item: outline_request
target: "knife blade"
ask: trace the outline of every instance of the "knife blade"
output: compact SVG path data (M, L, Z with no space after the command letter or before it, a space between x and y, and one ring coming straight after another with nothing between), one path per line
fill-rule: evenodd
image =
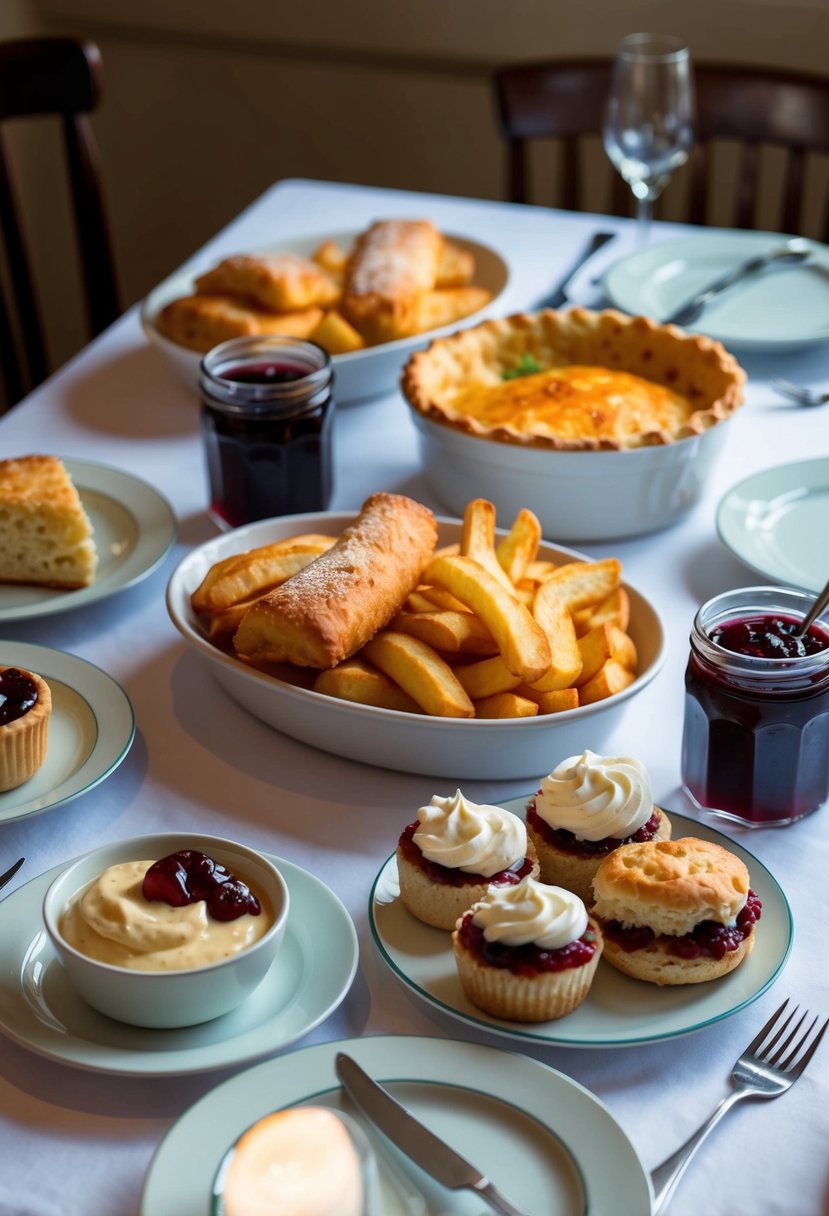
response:
M534 307L538 309L547 308L556 308L568 302L567 287L580 269L595 253L616 236L615 232L598 231L594 233L576 260L553 291L537 300Z
M337 1053L335 1060L336 1072L342 1086L365 1116L406 1155L428 1174L450 1190L470 1189L487 1202L494 1211L502 1216L529 1216L526 1212L509 1201L486 1176L422 1124L382 1086L372 1078L346 1053Z
M743 280L750 277L774 263L802 263L813 256L813 249L803 238L794 238L763 253L743 261L687 301L664 320L662 324L688 325L698 318L702 311L714 298Z

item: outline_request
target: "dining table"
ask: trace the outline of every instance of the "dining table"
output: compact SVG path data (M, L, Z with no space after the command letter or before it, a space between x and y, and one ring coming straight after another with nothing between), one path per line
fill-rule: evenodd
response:
M135 738L103 778L43 812L0 819L0 872L22 855L26 862L0 895L0 982L8 992L22 984L12 945L39 939L39 892L43 876L95 846L149 832L182 831L229 837L281 859L300 882L320 882L346 911L356 933L354 965L330 1006L284 1046L264 1034L245 1052L205 1051L203 1066L181 1067L178 1054L154 1049L147 1035L130 1051L83 1040L86 1023L44 1028L50 1038L7 1024L0 1001L0 1208L1 1216L155 1216L159 1169L187 1172L202 1150L197 1138L175 1140L175 1129L194 1105L266 1062L273 1065L272 1109L282 1102L277 1065L325 1044L399 1035L412 1069L441 1043L472 1044L499 1051L501 1098L522 1107L510 1081L524 1058L544 1064L566 1134L569 1092L594 1094L648 1173L681 1144L729 1091L732 1064L785 997L816 1015L829 1015L829 920L821 902L829 865L829 808L825 807L784 828L745 827L704 816L681 790L680 759L688 638L698 606L721 591L766 583L717 534L717 507L730 488L750 475L779 465L829 456L829 409L798 408L770 388L773 377L829 386L829 340L735 352L746 372L745 404L728 423L728 438L702 499L679 523L643 536L577 545L588 558L619 557L626 579L650 599L666 625L667 655L659 674L630 703L601 751L638 758L648 768L657 805L717 830L758 859L778 883L794 926L791 951L751 998L690 1031L601 1046L523 1040L453 1015L395 975L375 940L368 906L372 888L402 829L434 794L463 793L480 804L524 798L545 774L501 780L453 779L359 763L274 730L231 699L172 625L165 603L165 586L182 558L219 532L209 515L197 385L187 386L143 333L136 305L0 419L0 459L42 452L116 471L152 488L172 509L169 536L142 577L63 611L2 616L0 655L40 646L83 661L122 689L134 714ZM229 255L312 234L362 229L378 218L422 218L498 251L510 270L497 315L526 311L555 287L598 228L615 234L571 288L570 303L604 308L601 272L636 249L636 225L621 218L485 200L323 181L278 180L185 263L194 274ZM796 1085L775 1101L744 1103L716 1130L690 1167L668 1207L672 1216L812 1216L829 1211L829 1043L824 1043ZM414 423L396 385L337 407L334 422L334 511L355 511L376 490L400 492L448 515L423 473ZM337 941L321 936L309 949L321 967L341 966L350 939L340 924ZM653 244L699 232L681 224L655 223ZM829 576L827 536L812 535L816 569ZM34 962L28 999L33 1021L42 1017ZM621 1201L607 1216L646 1216ZM602 1157L602 1133L584 1151ZM547 772L566 757L550 753Z

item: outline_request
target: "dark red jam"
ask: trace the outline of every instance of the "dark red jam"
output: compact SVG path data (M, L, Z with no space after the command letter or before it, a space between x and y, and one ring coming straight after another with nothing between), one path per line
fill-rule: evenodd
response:
M261 384L285 383L298 380L307 374L306 369L299 366L280 361L264 360L254 363L244 364L221 369L221 378L236 383Z
M408 861L422 870L431 881L449 886L459 887L467 885L493 884L498 885L515 885L532 873L533 863L529 858L525 857L511 867L487 877L466 872L429 861L423 854L413 840L414 833L420 828L420 823L416 820L405 828L398 841L401 851Z
M814 625L801 639L794 636L802 623L797 618L780 614L770 614L741 617L727 621L716 626L709 635L713 642L732 653L758 658L772 659L801 657L819 652L829 647L829 637Z
M146 872L142 885L142 896L149 901L161 901L175 908L205 900L210 916L219 921L228 922L247 914L260 915L261 905L248 886L219 863L198 850L180 850L153 863Z
M527 805L527 822L539 836L551 846L573 855L588 859L593 858L604 857L622 844L652 840L658 830L660 821L659 813L655 810L645 824L633 834L622 839L607 837L596 841L580 840L572 833L565 829L554 829L539 815L535 808L535 800L531 800Z
M461 944L488 965L507 970L518 976L530 977L547 972L558 972L582 966L590 962L597 949L597 936L590 926L580 938L559 949L547 950L530 943L522 946L510 946L503 943L487 941L482 928L475 924L473 911L469 911L464 916L458 933Z
M36 686L30 676L16 668L10 667L0 673L0 726L6 725L24 716L37 703L38 695Z
M692 932L681 936L657 935L647 927L626 927L617 921L603 922L602 929L606 937L628 953L647 948L657 943L673 956L686 959L705 957L721 960L726 954L736 950L751 933L754 925L761 917L761 901L753 890L749 890L746 903L736 919L736 925L724 925L708 919L697 925Z

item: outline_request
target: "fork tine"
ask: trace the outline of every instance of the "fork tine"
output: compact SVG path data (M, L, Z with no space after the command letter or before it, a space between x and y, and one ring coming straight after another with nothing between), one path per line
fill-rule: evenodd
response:
M760 1046L772 1031L789 1002L789 998L786 999L771 1016L745 1050L744 1055L755 1054ZM769 1049L773 1046L780 1034L784 1032L791 1018L791 1012L789 1016L769 1045Z
M791 1066L789 1070L794 1079L800 1076L811 1059L820 1043L829 1023L829 1017L822 1025L808 1048L799 1060ZM785 1064L788 1070L791 1060L803 1046L819 1019L816 1017L809 1028L809 1030Z
M785 1070L798 1051L810 1032L812 1027L805 1031L793 1048L790 1054L786 1059L782 1059L783 1055L792 1044L808 1016L808 1011L805 1009L789 1035L770 1059L766 1054L764 1058L768 1064L777 1067L781 1070ZM791 1016L789 1022L799 1011L799 1007L796 1007ZM788 1022L783 1029L787 1029ZM770 1047L774 1046L773 1042Z

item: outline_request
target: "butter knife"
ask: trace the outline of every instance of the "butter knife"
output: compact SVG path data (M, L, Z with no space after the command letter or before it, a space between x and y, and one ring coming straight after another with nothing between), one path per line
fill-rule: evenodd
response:
M693 323L712 300L738 283L764 269L771 264L800 264L812 257L813 250L810 244L802 238L793 238L761 254L750 258L740 263L703 290L699 292L681 306L665 319L663 323L684 326Z
M474 1166L468 1162L423 1125L350 1057L338 1052L335 1061L336 1072L342 1086L365 1116L406 1155L428 1174L446 1187L453 1190L468 1189L473 1191L501 1216L528 1216L525 1210L514 1205Z
M536 301L535 308L557 308L568 302L567 288L577 273L587 261L607 243L615 237L616 232L598 231L592 235L590 240L558 285L553 291Z

